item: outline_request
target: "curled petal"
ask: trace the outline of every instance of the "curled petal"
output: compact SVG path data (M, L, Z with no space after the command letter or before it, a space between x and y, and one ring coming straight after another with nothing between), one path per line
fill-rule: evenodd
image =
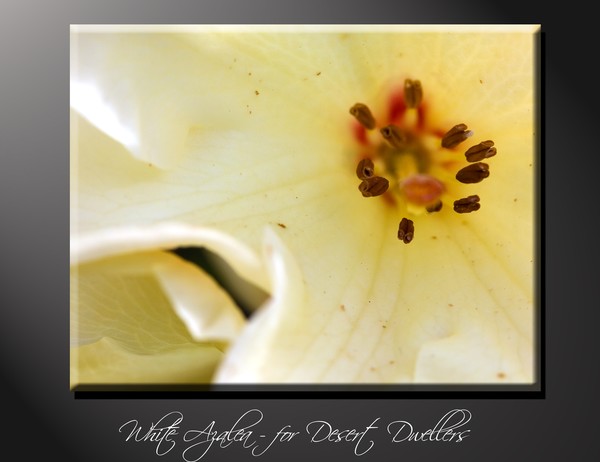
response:
M235 340L245 326L245 317L226 291L198 267L165 250L180 246L203 246L217 252L236 270L243 274L250 274L254 282L270 286L260 259L249 249L233 238L214 230L173 223L165 223L147 227L131 227L110 229L75 237L71 240L71 300L72 386L98 379L95 383L157 382L169 382L168 374L175 374L170 378L181 376L183 382L200 380L209 381L228 344ZM119 372L120 364L128 368Z
M268 290L269 285L259 259L254 252L227 234L208 228L188 225L183 223L160 223L149 226L131 226L105 229L95 232L72 237L70 244L71 264L80 264L99 259L127 253L140 252L152 249L170 249L189 246L204 247L218 254L231 263L232 267L242 276L262 288Z
M304 307L307 300L300 270L293 256L273 231L266 229L264 241L264 257L273 286L271 299L253 316L243 334L231 349L215 377L215 382L228 383L256 383L272 381L280 375L272 368L277 369L277 364L270 364L271 359L278 361L275 349L296 355L301 344L296 341L307 338L307 333L302 331L302 325L307 321ZM299 330L284 343L280 343L282 330L288 334L286 327L292 323L298 326Z

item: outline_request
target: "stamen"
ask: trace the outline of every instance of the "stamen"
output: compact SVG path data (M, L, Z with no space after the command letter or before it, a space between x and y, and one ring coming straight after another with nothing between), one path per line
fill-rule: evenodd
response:
M398 239L402 241L406 244L410 243L413 239L414 235L414 224L412 220L406 218L402 218L399 226L398 233Z
M393 147L398 149L402 148L406 146L407 138L406 134L404 134L400 128L394 125L388 125L380 130L381 133L385 140Z
M464 124L458 124L452 128L443 136L442 141L442 147L450 149L456 146L474 134L471 130L467 130L467 126Z
M480 143L468 149L465 154L466 158L468 162L474 162L482 160L496 155L497 151L492 140L488 140Z
M474 211L479 210L480 206L479 202L480 200L479 196L474 195L461 199L454 201L454 211L458 213L469 213Z
M385 178L377 176L372 177L364 179L359 186L359 189L364 197L373 197L378 196L384 194L387 190L389 186L389 181Z
M361 125L370 130L375 128L376 122L369 108L365 105L361 103L357 103L350 108L350 112L357 120Z
M407 108L415 108L419 106L422 100L422 95L423 97L421 82L418 80L414 80L406 79L404 85L404 95Z
M447 152L440 152L440 159L435 154L441 145L433 146L433 140L440 140L442 149L453 149L473 135L465 123L458 123L445 133L425 124L427 107L423 102L423 89L420 80L404 79L403 92L393 92L387 117L378 124L370 110L365 104L357 103L350 108L350 112L358 122L350 124L361 150L355 173L361 182L358 188L364 197L382 196L388 206L395 207L399 200L404 202L407 212L418 214L439 212L443 207L442 197L446 190L445 183L436 177L439 170L436 165L446 170L457 162L446 158ZM468 184L481 182L490 175L489 165L480 161L497 155L493 140L485 140L464 151L468 164L457 172L455 177L459 182ZM456 213L470 213L481 209L480 196L472 195L454 201L453 208ZM398 239L408 245L414 238L414 222L408 218L402 218L398 230ZM368 130L379 129L384 141L376 141ZM383 176L375 175L375 163ZM446 181L446 172L442 171L442 178ZM393 189L388 192L392 180Z
M426 207L427 212L430 213L437 212L441 210L443 205L444 204L440 201L438 201L438 202L432 205Z
M366 158L361 160L358 164L357 168L356 173L359 179L364 180L373 177L374 173L374 164L370 159Z
M489 176L489 165L485 163L479 162L474 164L469 165L458 171L456 175L456 179L461 182L467 184L478 183Z

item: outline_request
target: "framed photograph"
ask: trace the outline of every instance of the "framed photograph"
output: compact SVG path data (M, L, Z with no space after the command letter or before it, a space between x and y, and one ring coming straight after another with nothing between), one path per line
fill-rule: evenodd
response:
M540 189L540 27L536 25L489 26L315 26L130 26L72 25L70 37L71 386L74 391L97 390L477 390L540 391Z

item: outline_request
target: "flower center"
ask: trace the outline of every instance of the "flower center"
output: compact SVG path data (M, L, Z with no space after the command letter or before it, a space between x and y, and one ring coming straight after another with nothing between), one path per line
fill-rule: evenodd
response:
M493 143L490 139L470 147L464 154L468 165L460 169L460 157L456 155L460 145L474 134L465 124L460 123L446 130L430 126L427 120L427 105L423 100L423 90L420 81L407 79L404 83L403 91L392 93L386 113L382 118L384 122L379 124L366 104L357 103L349 109L354 118L353 135L359 146L356 175L361 181L359 189L364 197L384 196L388 205L396 207L403 206L407 213L414 215L439 212L448 198L448 184L457 181L464 184L478 183L489 176L489 165L479 161L493 156L497 153ZM476 194L461 198L454 198L453 210L457 213L469 213L480 209L479 198ZM405 243L413 241L414 225L412 219L402 218L397 237Z

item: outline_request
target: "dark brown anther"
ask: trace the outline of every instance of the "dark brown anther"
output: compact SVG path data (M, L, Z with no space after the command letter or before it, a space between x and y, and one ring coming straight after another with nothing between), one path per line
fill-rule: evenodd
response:
M406 145L407 139L406 135L402 132L400 128L394 125L389 125L379 130L384 138L392 147L397 148L402 148Z
M474 164L469 165L458 171L456 175L456 179L462 183L469 184L475 183L479 183L490 175L489 169L489 165L485 163L479 162Z
M398 233L398 239L402 241L406 244L410 243L413 239L414 235L414 224L412 220L406 218L402 218L399 226Z
M496 155L497 151L494 145L494 141L488 140L480 143L470 148L466 151L465 156L468 162L476 162Z
M479 210L480 206L479 202L480 200L479 196L474 195L461 199L454 201L454 211L458 213L469 213L474 211Z
M359 189L364 197L373 197L378 196L384 194L387 190L389 186L389 181L383 177L375 176L370 178L364 179L359 186Z
M370 159L366 158L360 161L357 166L356 173L359 179L364 180L370 178L374 176L374 164Z
M473 131L467 130L467 126L464 124L458 124L451 129L443 136L442 141L442 147L447 148L452 148L464 141L468 138L473 135Z
M444 204L440 201L439 201L434 204L426 207L427 212L430 213L437 212L441 210L443 205Z
M419 80L414 80L406 79L404 83L404 95L406 106L409 108L415 108L419 106L422 100L423 93L421 83Z
M350 112L357 120L363 127L370 130L375 128L376 122L369 108L365 105L361 103L357 103L350 108Z

